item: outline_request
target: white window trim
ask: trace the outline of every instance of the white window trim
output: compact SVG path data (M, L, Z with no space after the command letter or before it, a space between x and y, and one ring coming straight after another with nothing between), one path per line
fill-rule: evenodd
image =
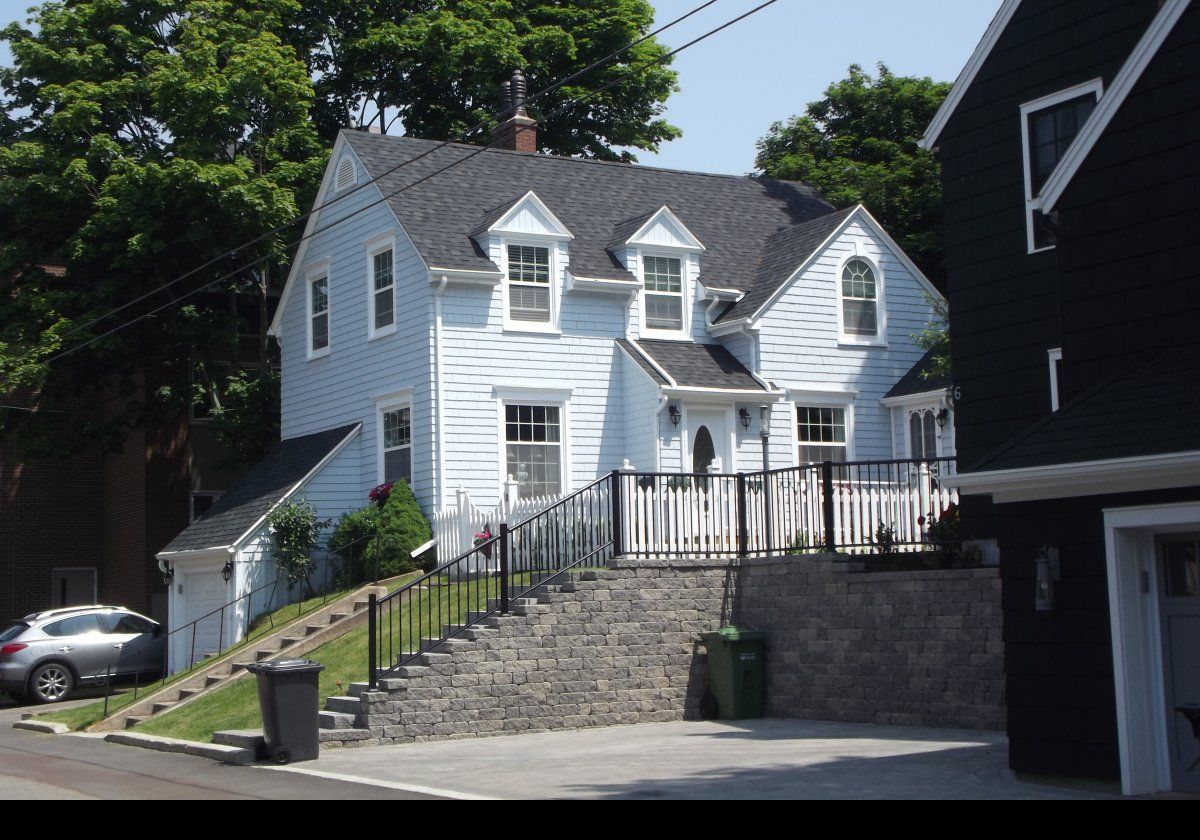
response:
M364 243L366 254L366 280L368 300L367 312L368 340L380 338L394 334L396 330L396 244L394 232L371 238ZM391 324L381 329L375 329L376 315L376 291L374 285L374 257L388 250L392 250L392 281L393 319Z
M634 251L636 263L635 275L638 280L639 338L658 339L691 341L693 297L692 268L692 256L698 252L688 249L674 249L663 246L657 246L653 248L638 248ZM651 328L647 326L645 300L648 293L645 286L645 261L646 257L654 257L680 260L682 313L680 330L667 330ZM649 294L669 294L671 293L653 292Z
M313 264L304 271L304 279L306 290L305 296L306 344L306 356L308 360L315 360L329 355L333 344L332 315L332 278L330 268L330 261L327 259ZM326 280L327 315L327 343L325 347L318 350L313 350L313 328L312 291L313 283L323 276Z
M413 487L416 470L416 427L411 387L375 398L376 410L376 459L377 463L376 478L376 485L384 483L385 456L384 439L384 424L383 415L388 412L407 407L410 413L410 443L408 444L410 453L410 473L409 486Z
M517 237L504 236L500 238L501 259L503 327L504 332L561 335L559 301L561 285L558 251L561 240L544 236L524 235ZM548 250L549 276L549 290L550 320L544 323L511 320L509 308L509 291L512 281L509 280L509 246L518 246L544 248Z
M496 389L497 421L497 435L498 499L503 499L507 479L506 432L506 405L554 406L560 408L560 449L561 453L560 474L561 483L560 494L564 496L572 492L571 425L571 390L548 389L543 390L513 387Z
M911 418L914 413L931 412L934 420L935 460L944 457L943 436L944 430L937 425L937 415L943 406L939 404L920 404L906 406L901 409L904 429L906 460L912 460L917 457L914 453L911 424Z
M856 253L847 256L839 262L834 279L835 283L838 335L838 346L886 348L888 344L887 338L888 332L884 274L880 267L878 260L859 252L856 246ZM848 263L855 260L860 260L866 263L874 273L876 282L877 333L874 338L846 334L844 318L843 273Z
M1097 104L1103 96L1103 81L1100 77L1020 105L1020 126L1022 150L1023 180L1025 195L1025 223L1027 234L1027 254L1034 254L1052 250L1057 246L1051 245L1040 248L1035 247L1033 212L1039 209L1038 196L1034 196L1032 190L1032 173L1029 142L1029 115L1044 109L1092 93L1096 96Z
M794 391L789 391L789 399L786 404L790 406L790 427L792 464L799 467L802 463L798 452L803 444L799 440L799 431L798 408L831 408L844 410L846 426L846 461L851 462L855 460L855 423L854 408L855 402L852 394L842 398L826 393L814 393L810 396ZM803 445L819 446L820 444L807 444Z
M1050 395L1050 399L1052 412L1058 412L1061 406L1061 402L1058 378L1058 373L1057 362L1061 362L1063 355L1062 348L1054 348L1047 351L1049 371Z

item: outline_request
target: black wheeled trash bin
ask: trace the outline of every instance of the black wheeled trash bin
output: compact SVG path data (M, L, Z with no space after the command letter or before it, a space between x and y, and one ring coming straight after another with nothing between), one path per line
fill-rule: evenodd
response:
M764 652L766 633L735 627L725 627L715 632L703 634L701 638L708 651L708 672L709 692L702 703L701 712L705 717L726 720L753 719L764 717Z
M246 668L256 676L267 754L280 764L317 759L319 752L319 730L318 715L319 693L319 674L325 666L312 660L296 659L280 659L249 664Z

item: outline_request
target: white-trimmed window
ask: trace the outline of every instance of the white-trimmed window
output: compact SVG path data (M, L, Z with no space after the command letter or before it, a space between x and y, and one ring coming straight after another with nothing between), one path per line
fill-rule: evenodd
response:
M553 292L551 255L549 246L540 245L506 243L507 318L515 325L549 326L553 325Z
M311 274L308 281L308 321L309 357L313 358L328 353L330 348L329 328L330 324L329 280L327 271Z
M1061 348L1055 348L1048 351L1050 399L1052 412L1056 412L1060 409L1061 403L1062 365L1063 354Z
M938 448L936 411L931 408L926 408L908 411L908 448L909 458L915 460L933 460L938 458Z
M1033 253L1056 247L1056 233L1053 215L1047 217L1036 205L1036 199L1092 112L1103 92L1103 80L1096 79L1021 105L1022 144L1025 184L1028 251Z
M881 283L877 267L865 258L853 257L843 264L839 280L840 319L842 340L864 343L878 343L882 342L881 316Z
M685 330L685 289L683 281L683 262L679 257L650 255L642 255L644 328L649 331L680 333Z
M503 428L506 477L511 476L518 484L518 495L523 498L558 495L563 492L566 460L564 454L564 407L560 405L506 402L503 406L504 418Z
M844 407L818 406L797 406L797 456L799 464L818 463L825 461L843 462L849 460L848 449L848 409Z
M391 241L368 249L368 271L370 279L369 298L369 332L371 338L392 333L395 329L394 280L394 248Z
M411 404L394 402L380 405L379 412L381 472L380 478L385 483L403 480L411 485L412 481L412 425Z

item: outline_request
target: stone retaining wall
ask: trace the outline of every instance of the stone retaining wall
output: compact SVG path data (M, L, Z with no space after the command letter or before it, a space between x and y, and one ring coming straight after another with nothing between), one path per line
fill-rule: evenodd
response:
M627 561L551 594L521 614L490 619L494 631L447 645L425 665L406 669L391 691L367 692L360 697L359 723L371 736L351 743L370 744L696 718L706 689L707 663L698 636L730 622L767 631L767 715L781 717L994 729L1003 727L1003 680L998 576L994 570L856 574L847 565L823 556L751 559L732 564L709 561Z

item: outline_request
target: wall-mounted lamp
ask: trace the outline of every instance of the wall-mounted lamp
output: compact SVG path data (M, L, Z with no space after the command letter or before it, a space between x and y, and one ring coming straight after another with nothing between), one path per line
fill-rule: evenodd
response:
M748 409L744 407L739 409L738 414L742 426L746 429L750 428L751 420L751 415Z
M947 423L949 413L947 408L944 407L934 416L939 429L944 429Z
M1061 580L1061 570L1059 550L1048 546L1043 546L1035 560L1036 575L1035 586L1035 610L1041 612L1049 612L1054 610L1054 582Z
M163 568L162 575L163 585L169 588L171 586L173 579L173 567L167 566Z
M671 405L668 409L668 413L673 426L678 427L681 419L681 411L677 405Z
M233 561L228 559L222 570L221 574L224 581L227 585L229 583L233 575Z

